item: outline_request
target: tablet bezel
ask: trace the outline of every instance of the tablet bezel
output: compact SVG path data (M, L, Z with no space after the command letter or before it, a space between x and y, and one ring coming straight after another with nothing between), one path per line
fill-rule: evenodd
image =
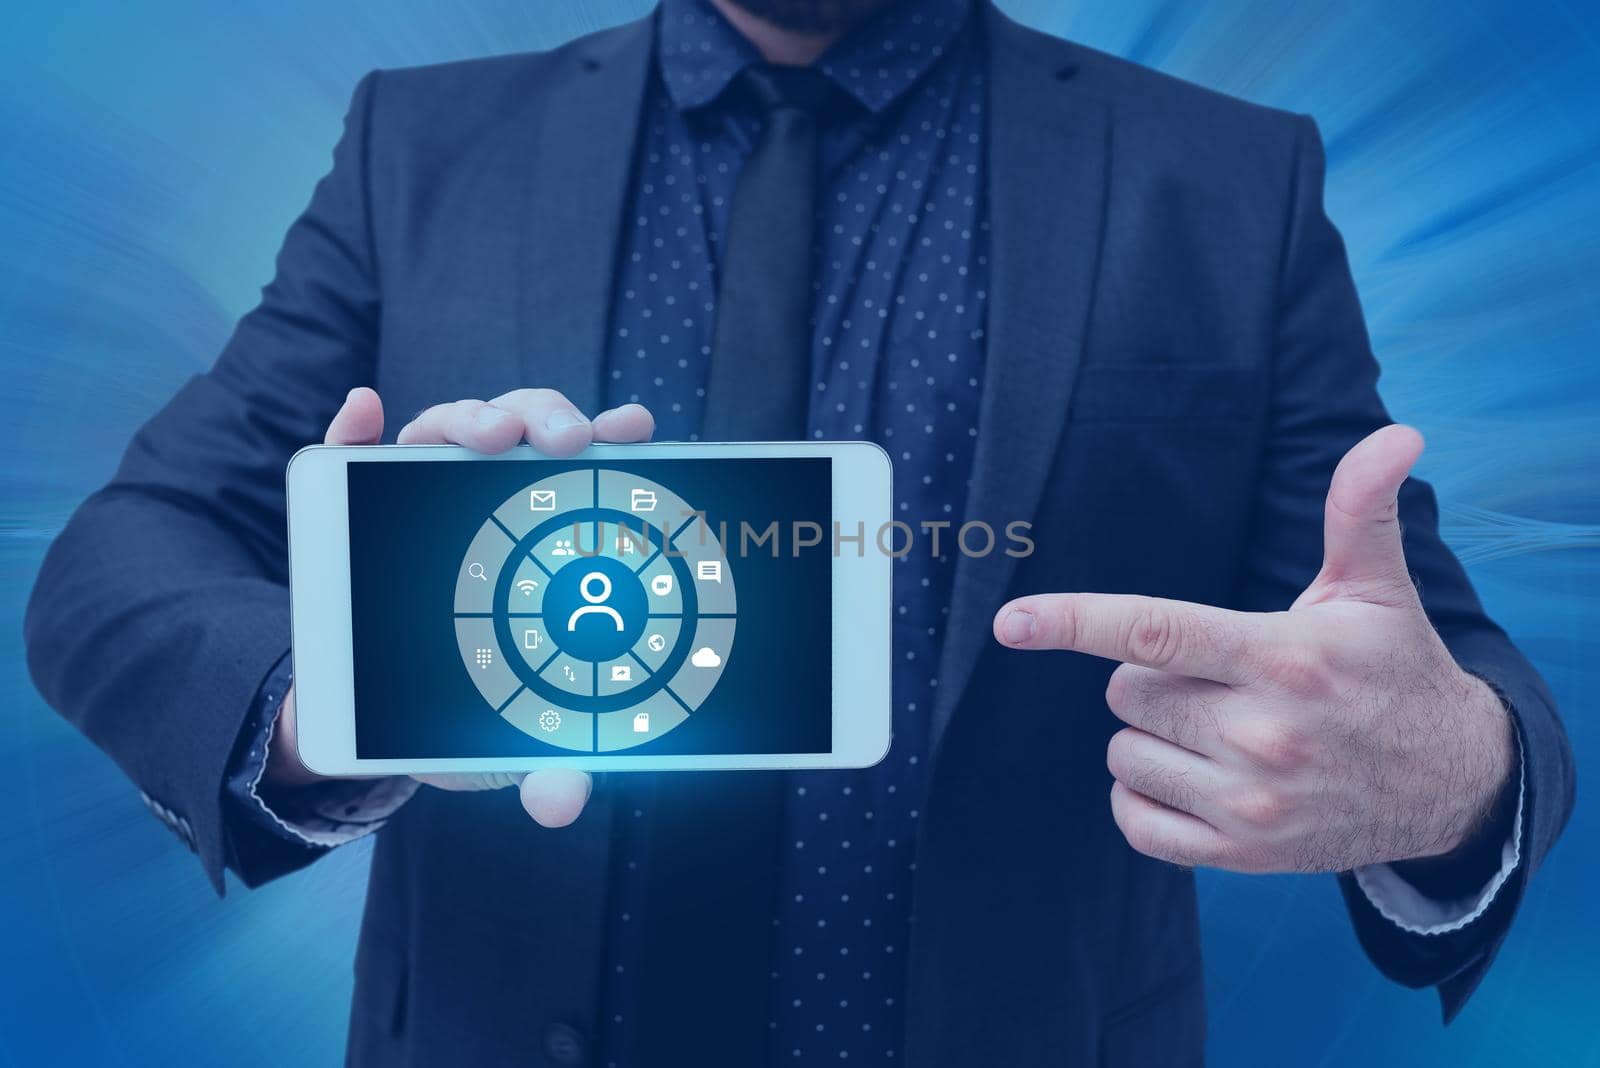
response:
M347 471L349 463L416 462L500 463L547 459L527 445L491 457L457 446L308 446L294 455L286 472L297 735L300 758L309 770L325 776L510 772L557 766L597 771L726 770L856 768L874 765L886 754L890 741L891 703L892 557L877 548L875 533L892 519L892 466L886 453L874 444L858 442L784 442L776 443L659 443L591 446L574 459L599 463L658 459L831 458L833 519L848 534L861 522L866 533L862 554L836 552L832 566L832 750L826 753L601 755L552 751L548 756L417 759L360 759L356 757Z

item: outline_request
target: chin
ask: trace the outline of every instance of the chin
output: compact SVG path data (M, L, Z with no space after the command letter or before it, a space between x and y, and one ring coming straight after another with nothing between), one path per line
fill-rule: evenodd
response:
M885 6L888 0L729 0L735 6L767 22L795 32L818 34L836 33L858 22L864 17Z

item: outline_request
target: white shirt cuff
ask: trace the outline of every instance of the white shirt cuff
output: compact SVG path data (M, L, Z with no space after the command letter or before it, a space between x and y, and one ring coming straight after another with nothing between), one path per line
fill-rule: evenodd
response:
M1410 933L1425 935L1440 935L1459 930L1471 924L1486 911L1521 861L1521 841L1526 790L1525 759L1519 751L1517 807L1511 835L1502 847L1502 863L1498 872L1475 894L1452 900L1437 900L1422 893L1408 882L1388 863L1356 868L1353 873L1355 881L1376 910L1387 920Z
M281 805L276 809L263 798L260 789L266 765L264 761L249 785L249 798L282 830L310 845L331 848L354 841L381 828L390 817L413 796L420 784L415 780L403 776L366 780L332 780L296 790L293 810ZM269 724L262 751L268 750L277 722L275 718Z

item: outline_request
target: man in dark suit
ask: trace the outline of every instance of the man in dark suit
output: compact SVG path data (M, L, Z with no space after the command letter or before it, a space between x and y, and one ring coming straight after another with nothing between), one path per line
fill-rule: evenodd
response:
M1322 152L1310 121L1226 99L1033 31L969 0L667 0L649 18L543 53L371 75L359 85L332 171L286 239L275 278L219 359L137 435L114 482L87 501L47 556L27 621L30 664L45 696L117 760L222 889L225 866L254 886L380 826L358 958L349 1054L353 1063L722 1064L868 1060L930 1065L1179 1064L1200 1061L1205 1027L1192 866L1338 872L1359 938L1379 967L1404 984L1436 985L1449 1018L1481 979L1573 801L1571 756L1547 688L1480 606L1438 533L1432 491L1407 476L1421 439L1388 421L1340 240L1321 210ZM384 407L419 414L396 437L498 451L525 440L553 456L645 437L871 437L896 460L897 514L927 532L969 519L1031 522L1032 556L917 553L896 567L894 748L881 766L853 774L589 777L551 770L521 781L526 817L486 780L325 782L294 764L282 468L304 443L384 441Z

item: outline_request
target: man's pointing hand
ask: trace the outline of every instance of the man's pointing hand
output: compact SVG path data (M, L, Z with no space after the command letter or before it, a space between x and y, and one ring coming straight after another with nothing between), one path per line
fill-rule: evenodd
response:
M1035 595L1003 606L995 620L996 637L1011 648L1074 651L1121 661L1107 688L1108 707L1129 726L1112 736L1108 749L1113 817L1134 849L1171 862L1248 871L1340 871L1367 864L1448 853L1475 831L1509 777L1514 753L1509 715L1489 686L1459 668L1426 617L1405 565L1398 516L1397 493L1423 447L1417 431L1396 424L1377 431L1350 450L1335 471L1326 504L1324 564L1314 581L1285 613L1247 613L1148 597L1078 593Z

